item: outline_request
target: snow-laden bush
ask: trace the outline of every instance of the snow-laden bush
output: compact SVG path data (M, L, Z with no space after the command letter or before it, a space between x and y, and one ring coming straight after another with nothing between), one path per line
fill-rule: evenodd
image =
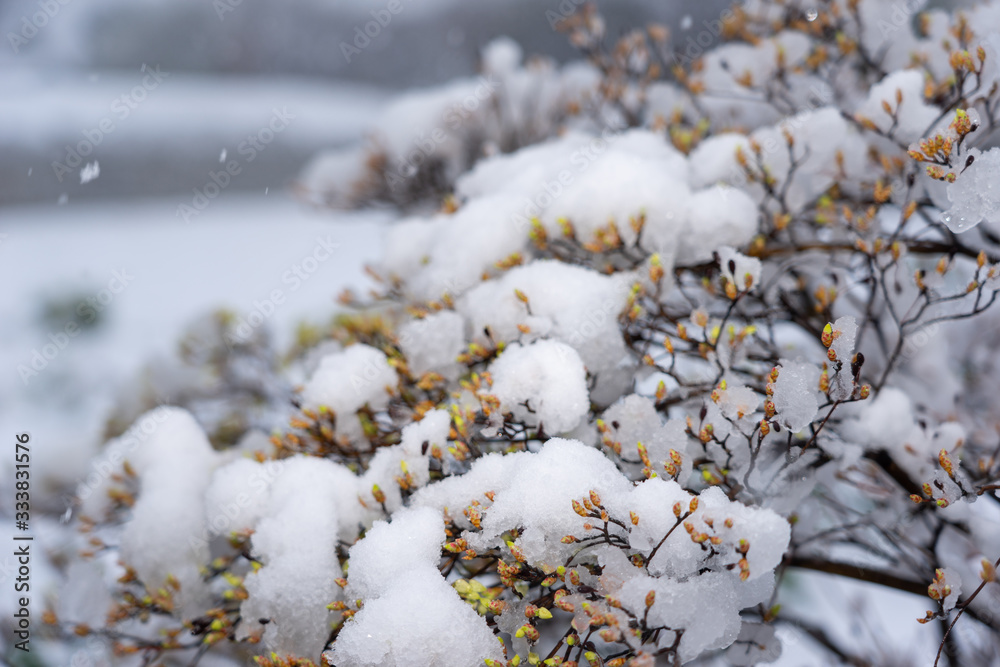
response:
M317 159L300 184L312 199L347 205L389 202L409 211L388 233L373 301L342 295L345 312L323 336L303 340L284 379L253 341L234 349L222 331L209 358L230 378L240 359L259 359L257 404L226 403L246 429L284 411L269 444L258 431L219 433L217 397L175 397L191 411L160 407L110 443L94 469L106 471L100 484L82 486L76 514L91 561L71 564L63 595L47 619L57 629L106 638L117 650L116 664L195 664L235 665L254 654L258 665L556 665L751 664L778 659L783 629L805 630L815 643L797 646L849 664L890 664L876 646L846 643L782 605L790 572L807 569L929 596L923 633L940 626L941 653L906 663L994 664L1000 637L998 478L997 315L989 309L1000 290L1000 149L990 144L1000 113L1000 4L951 12L877 0L745 2L720 17L710 50L694 53L659 25L635 30L607 48L601 17L585 6L560 24L587 57L564 67L529 61L508 41L495 42L484 53L482 78L403 96L373 128L371 142L358 150ZM302 382L291 401L277 387Z

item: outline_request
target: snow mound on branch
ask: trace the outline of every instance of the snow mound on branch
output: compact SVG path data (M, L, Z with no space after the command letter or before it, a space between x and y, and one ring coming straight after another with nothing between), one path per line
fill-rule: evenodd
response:
M856 320L853 316L842 316L832 323L832 328L835 337L830 347L836 355L837 359L847 364L851 363L853 352L855 346L858 327Z
M924 81L923 73L917 69L908 69L890 73L870 89L867 99L858 108L856 113L872 121L879 130L886 133L892 128L892 135L905 144L919 140L935 121L941 110L925 102L923 97ZM896 118L885 111L882 102L887 102ZM896 99L897 91L902 92L902 102L897 105Z
M550 239L563 238L563 221L571 222L577 242L587 245L613 222L626 252L661 252L668 276L676 255L686 263L706 262L719 245L745 246L757 231L757 209L752 199L740 189L712 187L693 192L688 184L689 161L657 133L635 128L618 134L606 130L600 137L571 131L558 139L486 159L458 181L455 194L464 203L453 213L404 220L389 231L382 270L403 282L404 291L415 300L434 301L445 295L461 296L495 271L499 262L526 250L532 226L537 219ZM642 218L641 237L632 226Z
M209 529L213 535L225 536L253 529L266 510L270 487L274 476L281 466L277 461L269 461L266 465L246 457L231 462L217 469L205 494L205 506Z
M911 67L918 52L922 57L921 64L927 63L928 69L934 72L936 78L951 74L951 69L947 67L947 50L941 47L942 42L952 34L946 29L935 29L935 21L943 12L933 9L926 11L927 0L910 0L905 4L875 0L863 0L858 6L861 31L861 44L868 54L879 54L880 67L885 71L892 71ZM927 32L927 39L920 39L910 28L916 15L928 17L929 28ZM971 25L978 25L973 21Z
M870 451L886 451L917 485L929 481L940 469L938 455L941 449L960 454L959 446L966 437L965 428L958 422L945 422L935 427L919 423L912 401L903 390L893 387L884 387L874 399L860 404L858 412L854 418L843 423L843 431L846 437L853 439ZM961 495L951 480L941 480L945 487L943 491L950 502L955 502Z
M618 134L608 131L594 137L571 132L557 140L484 161L459 181L457 191L464 198L507 193L518 201L515 223L526 235L533 217L541 221L549 237L561 237L560 220L571 221L578 239L585 243L593 239L596 231L614 222L625 246L641 245L646 251L664 253L668 258L677 254L692 262L704 261L719 244L745 245L756 231L755 205L744 193L734 190L719 200L720 192L712 187L692 194L688 182L694 161L685 158L659 134L635 128ZM640 242L629 220L645 217L645 225ZM710 180L698 185L715 185Z
M661 475L665 464L673 462L670 453L671 449L680 454L682 463L674 477L683 482L689 477L692 467L693 455L688 454L689 440L685 433L686 426L683 420L675 419L663 422L652 400L646 397L632 394L617 402L603 413L602 420L608 430L607 437L621 445L621 455L623 459L634 462L639 460L638 444L642 443L655 470Z
M618 315L624 308L632 282L630 274L620 274L610 277L591 270L552 260L543 260L510 270L498 278L482 284L464 296L455 306L468 320L476 341L485 344L489 342L482 333L487 327L494 341L530 341L543 337L566 343L576 350L589 372L597 378L593 401L611 403L630 382L630 375L621 365L627 358L626 346L617 322ZM518 290L529 299L526 305L514 291ZM520 323L531 330L525 335L518 328Z
M361 436L361 429L356 412L367 404L374 410L381 410L387 406L391 390L396 388L398 380L395 370L389 365L386 355L378 349L362 344L355 344L342 351L323 357L318 367L302 391L303 407L315 409L327 407L337 415L337 433L353 439Z
M743 583L726 573L709 572L685 581L668 578L657 578L641 575L628 580L616 594L624 607L635 613L645 614L645 598L651 590L655 593L655 601L649 612L648 621L650 625L686 629L679 646L680 661L686 662L706 651L730 646L739 635L741 626L740 610L767 601L774 586L773 572L754 582ZM669 638L661 638L659 648L665 648L674 642L674 633L665 633Z
M638 523L629 536L631 546L649 557L656 545L660 545L648 566L649 575L635 570L616 595L633 612L644 613L646 594L651 590L656 591L656 600L649 613L670 627L686 629L680 646L682 659L691 659L706 650L730 646L740 630L739 610L766 600L774 586L773 570L780 562L790 539L790 525L773 511L747 507L730 501L718 487L707 488L698 498L698 508L686 519L684 529L671 530L676 518L662 509L680 503L682 512L688 512L693 497L675 482L654 478L643 482L629 494L627 507L638 516ZM696 534L702 532L719 541L713 548L720 554L707 560L700 546L692 540L686 529L689 523ZM742 542L749 545L746 554L748 573L746 580L740 580L737 548ZM702 572L707 567L713 571Z
M700 97L699 105L711 119L713 127L721 128L744 127L752 129L778 121L781 112L768 101L763 90L765 82L776 75L779 64L779 51L787 69L784 75L790 84L786 92L789 105L795 108L816 107L816 99L829 99L829 83L818 77L794 72L807 58L813 47L812 39L798 31L785 30L754 45L742 43L726 43L705 53L699 78L709 93ZM720 16L723 22L732 20L734 14L726 9ZM750 87L743 86L742 77L750 75Z
M653 228L675 229L683 224L685 202L691 194L687 184L687 160L660 135L639 129L605 137L595 137L572 155L570 160L574 168L563 191L553 196L553 202L540 217L551 235L559 235L558 221L563 218L572 222L580 238L587 242L598 228L607 226L609 221L615 221L625 244L635 244L636 238L628 220L646 215L646 224Z
M868 146L860 134L834 106L811 110L784 119L774 127L762 128L753 133L753 137L763 148L764 162L776 180L775 189L787 189L785 200L792 211L801 211L826 191L838 178L837 156L839 151L843 159L844 170L848 175L863 173ZM789 151L784 134L792 137L794 144Z
M445 540L444 523L441 514L427 508L403 509L393 515L391 522L377 520L361 541L351 547L349 554L349 583L348 596L366 598L379 597L390 591L397 579L405 579L413 566L436 566L441 554L441 546Z
M971 149L968 154L975 161L957 177L955 181L947 186L947 197L952 204L949 210L942 215L941 219L954 233L961 233L969 230L984 221L1000 222L1000 149L993 148L984 153L977 149Z
M811 423L818 411L818 402L816 397L820 372L816 366L806 363L781 360L779 367L779 375L774 385L773 401L778 421L781 425L794 433L799 432Z
M518 214L517 223L526 232L532 217L539 216L552 201L552 194L547 192L546 185L554 188L547 180L553 179L558 183L560 172L575 173L577 168L572 161L574 156L584 156L589 144L600 139L580 131L569 131L562 135L522 148L511 153L493 156L480 162L472 169L460 177L456 184L456 196L466 200L497 194L511 195L518 198Z
M542 425L547 433L558 434L572 430L587 416L590 404L584 365L575 349L562 342L550 340L539 340L527 346L516 343L510 345L490 367L493 382L491 393L499 398L502 412L512 412L515 418L532 426Z
M211 534L226 537L235 532L243 532L255 529L259 521L267 515L273 482L285 471L285 462L298 459L278 460L268 460L262 463L245 457L230 462L215 471L205 495L206 516ZM357 500L359 485L358 477L345 467L338 465L324 472L338 481L331 488L336 495L341 539L347 541L355 539L361 526L371 522L371 513L363 508Z
M360 542L350 549L349 594L364 599L364 606L341 630L334 648L323 655L328 664L349 667L373 665L389 667L420 664L479 665L485 658L502 659L502 649L484 620L456 592L436 569L445 537L443 517L438 511L425 507L399 510L390 523L378 521ZM420 610L434 610L428 614Z
M690 199L687 224L676 238L677 258L676 263L681 266L710 261L715 250L721 246L746 246L758 231L758 215L757 208L750 196L735 187L714 186L695 192Z
M462 475L452 476L440 482L421 488L411 499L411 507L429 507L443 513L447 513L458 526L464 529L472 529L472 524L462 511L474 501L484 504L487 500L484 494L489 491L497 492L508 488L524 465L531 461L534 455L527 452L518 452L510 454L491 453L477 459L470 470Z
M197 607L199 595L204 594L200 570L210 559L205 511L204 494L213 471L222 459L213 449L205 433L190 413L179 408L161 407L143 416L136 424L148 417L156 424L156 429L127 454L127 459L140 482L140 490L129 520L124 525L121 540L121 556L123 561L134 568L140 580L152 590L163 587L168 576L173 575L182 584L178 595L181 610L185 613ZM127 441L132 434L126 434L121 441Z
M745 135L731 132L727 132L710 136L696 146L689 157L691 183L693 187L705 187L723 183L732 185L744 181L745 177L742 169L736 160L737 151L741 149L745 156L750 154L749 138Z
M738 292L748 290L747 284L749 280L750 288L760 283L762 271L762 262L757 258L745 256L729 246L723 246L718 249L720 267L723 276L737 287Z
M328 664L343 667L408 667L412 665L482 665L485 658L502 661L503 649L485 622L455 591L440 575L435 567L411 565L406 577L395 580L395 585L384 595L366 602L365 607L341 630L334 649L324 654ZM400 554L400 558L407 558L408 554Z
M750 545L746 554L749 582L770 572L779 564L790 537L790 528L787 521L771 510L748 507L731 501L716 487L710 487L699 495L697 509L685 519L696 530L721 539L715 550L721 555L707 561L723 569L739 560L735 550L741 539ZM687 513L694 496L672 480L655 478L640 482L619 507L635 512L639 522L629 535L630 545L649 557L677 520L672 512L662 511L680 502L682 513ZM679 528L671 534L648 563L648 570L652 575L685 578L697 572L705 563L705 553L684 528L684 533ZM739 580L739 570L727 573Z
M418 422L412 423L402 429L400 445L380 448L372 459L359 485L362 498L373 507L378 504L371 492L376 484L385 495L385 507L391 512L402 507L403 502L398 478L409 473L410 479L408 485L418 489L430 481L429 460L434 446L446 452L451 420L449 413L443 410L431 410Z
M384 150L391 162L391 173L403 179L410 177L415 169L428 160L439 160L445 165L447 177L452 180L468 167L466 156L462 155L467 132L476 130L485 120L486 102L498 92L501 84L494 75L456 80L438 87L422 89L399 97L387 106L372 131L376 144Z
M561 137L505 155L498 155L483 161L457 182L455 194L466 199L502 194L515 197L518 201L516 225L526 231L532 218L539 217L551 234L560 235L558 220L564 217L573 223L581 239L589 240L595 230L615 220L626 243L634 243L635 235L628 227L628 219L644 212L653 225L667 225L669 219L681 220L689 190L687 186L687 160L660 135L644 129L632 129L619 133L609 129L598 135L570 131Z
M455 360L465 347L465 321L460 315L452 311L444 311L428 315L422 319L411 320L399 329L399 344L406 358L411 372L418 378L428 372L436 372L450 380L457 379L461 370Z
M321 652L329 634L331 615L326 606L340 596L340 589L333 580L342 574L337 557L339 486L345 481L341 472L346 470L328 460L314 457L296 456L280 462L281 468L271 486L264 517L260 520L251 541L253 554L264 566L246 577L245 586L249 596L241 605L241 616L248 621L240 626L246 634L262 628L264 641L273 651L311 658ZM267 625L259 626L255 621L262 618L271 619Z
M791 211L801 211L832 185L838 176L836 158L838 151L842 154L847 174L863 173L867 146L861 135L832 107L822 107L789 117L775 124L758 128L749 136L733 133L724 133L707 138L693 150L690 156L692 187L701 187L721 183L733 186L737 191L744 190L757 202L765 201L766 193L760 183L760 163L774 179L773 191L784 194L784 198ZM752 173L757 176L757 181L751 182L746 170L737 160L737 150L742 152ZM789 149L785 133L793 139L793 146ZM759 155L751 146L751 139L759 148Z
M498 491L492 504L485 513L480 534L470 535L470 542L485 547L513 527L524 526L517 542L529 559L557 564L574 550L574 546L561 543L562 536L582 532L583 519L573 511L570 500L583 498L594 488L604 497L620 496L628 491L631 485L610 460L600 452L575 441L555 438L548 440L539 453L523 460L510 484L502 493Z
M854 316L842 316L832 323L832 329L834 338L830 348L840 366L830 379L829 398L835 401L845 400L851 396L854 388L852 370L852 366L858 326Z
M656 590L656 602L651 612L675 629L685 628L681 654L688 659L710 649L731 645L740 631L740 610L766 600L774 585L773 569L780 563L790 538L790 524L771 510L748 507L729 500L720 488L708 488L698 498L673 481L657 477L633 485L602 452L571 440L551 439L536 453L521 453L509 456L489 455L474 462L468 474L447 479L418 491L411 499L413 506L448 512L464 530L461 536L471 548L481 552L496 547L537 568L554 567L579 552L572 560L598 562L605 568L602 577L591 576L584 567L573 567L582 584L619 599L625 608L641 616L648 591ZM583 502L600 504L609 515L611 532L627 547L648 558L648 565L635 565L615 546L595 544L582 551L579 542L563 543L562 536L571 535L580 541L588 537L587 522L599 524L601 519L585 518ZM498 621L503 631L525 622L516 599L507 600L514 612L505 611ZM474 502L481 519L477 530L459 512ZM702 533L714 538L712 555L691 537ZM568 601L578 604L585 601L567 575ZM502 541L514 527L520 531L512 547ZM669 632L662 646L667 646L675 639ZM676 503L680 518L673 512Z
M741 426L748 426L759 421L759 417L756 413L760 405L760 395L748 387L740 385L733 385L719 391L718 407L724 418Z
M515 221L517 212L515 200L506 196L490 196L472 200L450 215L440 214L428 219L409 220L393 227L387 234L387 243L382 266L387 273L403 280L406 292L417 301L436 301L446 294L458 296L481 282L483 274L494 271L496 263L523 249L528 237L526 228L519 228Z

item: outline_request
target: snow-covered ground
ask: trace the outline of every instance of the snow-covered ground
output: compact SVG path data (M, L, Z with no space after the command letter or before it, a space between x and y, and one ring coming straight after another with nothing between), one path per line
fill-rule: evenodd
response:
M221 195L187 225L175 213L184 196L126 202L69 202L66 206L44 205L5 208L0 223L0 282L8 287L0 293L0 346L4 351L0 381L0 427L6 434L28 430L38 445L34 471L43 478L46 464L72 469L71 455L80 470L99 444L99 435L114 394L152 357L173 352L182 329L194 318L221 307L247 314L281 291L281 299L267 320L281 348L291 340L295 324L303 319L325 321L334 310L334 298L345 286L364 286L362 265L378 258L384 215L376 213L338 214L304 208L280 188L266 195ZM60 461L46 461L45 451L59 452ZM44 315L47 304L61 310Z

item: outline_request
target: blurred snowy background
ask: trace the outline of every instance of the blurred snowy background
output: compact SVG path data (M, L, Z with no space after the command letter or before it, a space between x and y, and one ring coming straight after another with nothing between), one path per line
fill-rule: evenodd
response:
M574 55L564 36L553 32L546 11L560 11L560 0L518 1L401 0L402 9L361 52L345 55L344 47L385 3L247 0L8 0L0 4L0 87L0 277L9 287L0 298L0 343L5 351L0 391L0 424L4 432L28 429L44 450L60 452L62 475L74 469L64 454L72 451L81 466L99 445L108 410L124 386L129 392L146 362L171 355L183 330L196 318L223 306L244 315L276 288L288 297L266 320L280 347L290 344L297 321L326 319L333 311L333 298L345 285L363 285L362 265L380 255L380 227L391 219L390 213L347 214L308 208L291 194L297 175L316 152L358 143L389 98L404 91L476 73L479 50L497 35L511 35L530 53L565 61ZM679 28L713 18L723 3L630 1L602 2L611 35L652 18ZM339 245L335 255L292 292L282 277L312 252L320 235Z
M494 37L507 34L522 44L525 52L564 61L574 56L564 37L553 32L545 12L559 10L561 0L400 0L404 9L361 52L346 58L342 48L385 2L312 0L6 0L0 4L0 88L0 282L0 345L4 351L0 391L0 432L29 432L35 445L35 489L65 483L99 448L109 411L150 362L172 356L186 326L220 306L247 314L277 289L287 298L265 319L281 350L291 344L297 322L326 320L334 311L334 298L344 286L364 286L362 266L380 255L381 229L394 218L390 211L347 213L311 208L294 198L294 183L311 156L323 150L358 143L389 98L411 88L440 84L476 71L479 50ZM599 3L611 36L650 19L665 23L681 43L728 4L717 0L606 0ZM324 243L338 246L294 291L284 277ZM873 616L887 619L920 615L909 597L881 596ZM227 164L239 167L203 210L183 216ZM801 586L821 590L861 590L819 575L803 578ZM289 120L265 142L264 128L274 128L275 108ZM829 605L849 604L853 596L829 595ZM812 608L818 624L834 610Z

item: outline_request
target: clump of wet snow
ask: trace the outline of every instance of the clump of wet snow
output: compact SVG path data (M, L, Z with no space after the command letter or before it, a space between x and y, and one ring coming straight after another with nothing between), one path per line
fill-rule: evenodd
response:
M502 411L512 413L515 418L532 426L542 426L549 434L560 434L576 428L589 411L590 404L587 388L586 370L576 350L565 343L549 340L539 340L529 345L513 344L507 347L501 355L490 367L493 383L491 393L499 398Z

